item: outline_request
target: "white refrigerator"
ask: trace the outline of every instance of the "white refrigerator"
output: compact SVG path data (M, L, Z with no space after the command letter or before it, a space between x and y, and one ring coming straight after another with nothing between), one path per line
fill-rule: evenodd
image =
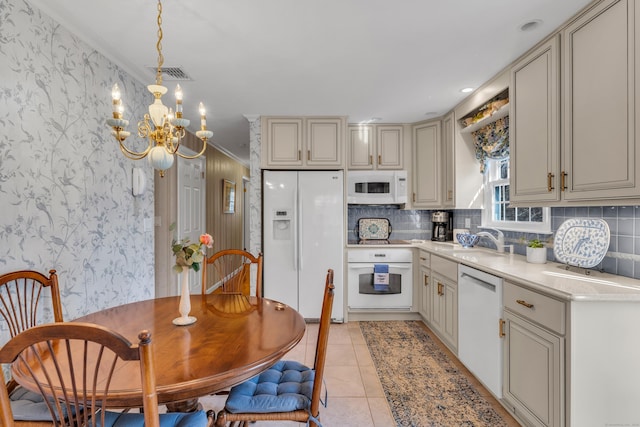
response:
M307 319L320 319L326 273L329 268L334 270L335 295L333 304L332 319L338 323L344 320L343 298L344 230L344 184L343 171L263 171L263 239L264 271L263 284L265 297L282 302L296 309Z

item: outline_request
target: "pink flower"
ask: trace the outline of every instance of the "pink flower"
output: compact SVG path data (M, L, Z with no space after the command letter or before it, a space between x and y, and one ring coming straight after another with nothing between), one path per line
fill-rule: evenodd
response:
M199 239L200 243L204 245L208 248L212 248L214 240L210 234L202 234Z

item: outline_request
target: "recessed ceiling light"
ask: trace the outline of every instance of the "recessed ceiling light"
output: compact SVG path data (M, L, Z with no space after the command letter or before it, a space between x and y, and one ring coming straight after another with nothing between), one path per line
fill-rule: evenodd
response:
M364 124L368 124L371 123L378 122L382 121L382 118L377 117L374 117L367 119L360 122L358 123L362 125Z
M535 30L536 29L542 24L542 20L536 19L534 19L523 24L519 27L520 31L526 32Z
M460 92L464 93L468 93L473 91L475 89L471 87L466 87L460 90Z
M427 112L426 111L425 116L434 116L438 114L437 112Z

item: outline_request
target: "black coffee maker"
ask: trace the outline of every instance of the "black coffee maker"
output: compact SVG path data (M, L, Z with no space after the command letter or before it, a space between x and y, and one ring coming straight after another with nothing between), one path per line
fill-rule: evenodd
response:
M432 214L432 221L433 225L432 230L432 241L451 241L453 236L453 227L452 215L448 212L441 211L437 211Z

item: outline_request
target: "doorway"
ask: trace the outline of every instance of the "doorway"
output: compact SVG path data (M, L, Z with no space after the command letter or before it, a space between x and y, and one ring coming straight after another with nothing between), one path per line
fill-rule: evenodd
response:
M249 177L244 177L244 175L242 179L243 183L243 199L242 203L243 225L243 248L248 251L250 251L250 206L249 202L250 196L250 181Z
M176 234L178 241L187 238L192 242L199 242L199 236L205 232L205 216L206 174L205 169L206 159L203 155L195 159L185 159L178 156L177 169L177 196L178 208ZM190 292L199 293L201 289L201 272L190 269L189 276ZM179 295L180 283L179 276L175 282L175 295ZM185 149L185 154L192 155L197 153L188 153Z

